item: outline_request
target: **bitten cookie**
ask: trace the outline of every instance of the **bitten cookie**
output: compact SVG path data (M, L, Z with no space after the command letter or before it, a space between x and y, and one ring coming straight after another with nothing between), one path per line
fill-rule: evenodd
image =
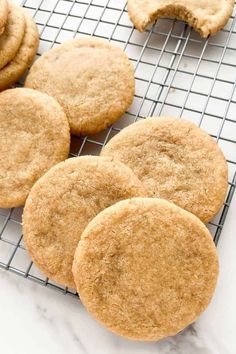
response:
M104 40L88 37L68 41L44 54L34 63L26 80L25 87L30 87L47 93L56 98L63 107L68 117L72 133L78 135L94 134L106 128L120 118L132 102L134 94L134 74L132 66L126 54L119 48Z
M16 207L24 204L29 192L31 188L38 178L54 165L67 158L69 152L70 138L68 121L60 105L51 97L45 94L29 89L18 88L5 91L0 94L0 167L0 208L5 208Z
M208 305L215 289L218 273L218 260L215 246L208 230L198 218L184 210L166 201L154 198L134 198L134 199L122 201L101 212L88 225L83 233L75 254L73 265L74 278L81 300L90 313L99 321L114 333L133 339L154 341L176 334L196 319Z
M26 22L25 33L20 47L13 60L8 63L5 67L0 70L0 91L1 91L9 87L18 81L19 79L27 69L31 63L36 53L38 47L39 41L39 36L36 24L27 14L24 14Z
M22 42L25 31L25 17L22 8L12 3L9 3L9 14L4 33L0 37L0 69L1 69L12 60L15 56Z
M5 28L5 25L7 21L8 11L9 11L8 6L7 0L0 0L0 35L2 34Z
M159 118L149 118L138 122L127 127L114 137L109 142L101 152L101 156L111 156L128 165L143 182L151 197L158 197L169 200L199 217L204 222L208 222L219 210L223 204L227 189L227 185L228 171L227 164L222 152L215 142L209 135L194 124L182 119L166 117Z
M74 288L75 286L72 274L72 265L74 253L84 229L92 218L97 215L100 211L120 200L136 196L145 196L146 192L142 184L129 168L119 162L115 161L111 158L92 156L85 156L83 157L70 159L54 167L39 180L34 186L27 200L23 216L23 231L25 244L35 264L50 278L66 286Z
M144 31L147 26L153 21L162 17L172 17L185 21L197 31L199 32L202 37L206 37L219 31L227 22L233 10L234 0L210 0L206 1L202 0L190 0L192 1L184 0L128 0L128 12L131 20L139 31Z

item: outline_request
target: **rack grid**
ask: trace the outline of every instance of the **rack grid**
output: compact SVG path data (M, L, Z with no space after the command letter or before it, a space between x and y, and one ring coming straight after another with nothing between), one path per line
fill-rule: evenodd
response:
M137 31L129 20L125 0L86 0L82 1L70 0L18 0L17 3L30 13L37 23L40 33L40 43L38 56L51 48L68 39L90 35L106 39L123 48L133 63L135 69L136 87L136 92L133 104L123 117L111 127L103 132L91 137L72 137L71 156L98 154L107 141L124 127L138 120L151 116L167 115L183 117L196 123L213 137L221 147L226 157L229 168L229 185L228 194L221 212L208 226L216 244L218 243L234 193L236 185L236 23L235 10L228 23L216 36L203 39L183 22L170 19L161 19L151 26L143 34ZM71 295L76 296L76 292L72 289L65 288L48 279L35 267L24 248L21 225L22 207L9 210L0 209L0 267L41 284Z

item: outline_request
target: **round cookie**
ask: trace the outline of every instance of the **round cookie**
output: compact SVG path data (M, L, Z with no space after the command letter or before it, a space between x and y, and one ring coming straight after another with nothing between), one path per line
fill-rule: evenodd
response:
M144 31L149 24L155 20L164 17L176 18L185 21L197 31L199 32L202 37L206 37L219 31L228 21L233 11L234 4L234 0L191 0L193 1L184 0L128 0L128 12L131 20L139 31Z
M220 209L224 201L227 189L228 167L222 152L215 142L209 135L194 124L182 119L166 117L159 118L149 118L133 124L124 129L112 139L110 141L101 152L101 156L111 156L128 165L143 182L148 191L150 196L162 198L170 201L189 211L197 216L204 222L208 222Z
M4 33L0 37L0 70L10 61L14 58L22 42L25 31L25 17L22 8L12 3L9 3L9 14Z
M43 93L28 89L18 88L5 91L0 94L0 162L0 208L5 208L16 207L24 204L30 190L38 178L54 165L67 158L69 152L70 142L69 125L66 117L62 109L56 100Z
M19 79L27 69L31 63L36 53L38 47L39 41L39 36L36 24L27 14L24 14L26 23L25 32L22 43L14 59L8 63L5 67L0 70L0 91L1 91L9 87L18 81Z
M69 120L72 134L79 135L87 135L96 133L106 128L120 118L132 102L134 94L134 74L132 66L126 54L119 48L104 40L90 37L70 40L44 54L35 62L30 71L25 83L26 87L30 87L47 93L56 98L64 109Z
M5 25L7 21L8 11L9 11L8 9L8 5L7 0L0 0L0 36L4 31Z
M35 264L50 278L66 286L75 287L71 269L75 250L78 244L81 235L88 222L102 210L120 200L136 196L145 196L146 192L142 184L129 168L121 163L109 158L93 156L86 156L70 159L54 167L35 184L27 200L23 216L23 231L25 244Z
M98 214L88 225L83 233L75 254L73 265L73 275L81 300L90 313L99 321L114 333L133 339L155 341L175 334L197 319L210 302L215 289L218 273L218 260L215 246L208 230L198 218L186 211L164 200L153 198L134 198L117 203Z

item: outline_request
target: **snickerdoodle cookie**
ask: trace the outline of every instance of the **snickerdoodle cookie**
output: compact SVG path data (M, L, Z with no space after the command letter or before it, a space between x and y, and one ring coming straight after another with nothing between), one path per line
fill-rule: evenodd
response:
M9 8L8 10L8 4L7 0L0 0L0 36L4 31L7 20Z
M54 165L67 158L69 152L70 138L68 121L61 107L56 100L43 93L28 89L18 88L5 91L0 94L0 201L0 208L8 208L23 205L31 188L38 178Z
M12 60L15 56L22 42L25 31L25 17L22 8L12 3L9 3L9 14L4 33L0 37L0 69L1 69Z
M215 246L208 230L198 218L186 211L166 201L155 198L134 198L129 200L122 201L106 209L96 216L88 225L83 233L75 254L73 265L73 275L81 300L90 313L99 321L109 329L118 334L132 339L143 340L158 340L167 336L174 335L196 319L209 304L215 289L218 273L218 260Z
M172 17L185 21L197 31L199 32L202 37L214 34L220 30L227 22L233 10L234 0L210 0L206 1L202 0L134 0L128 0L128 9L129 15L136 28L140 31L144 31L148 24L162 17Z
M31 17L24 13L25 18L26 22L25 33L22 42L16 55L5 67L0 70L0 91L1 91L9 87L13 84L17 82L17 81L24 73L31 63L36 53L38 47L39 41L39 36L36 24Z
M208 222L219 210L223 204L227 189L227 177L228 173L227 164L222 152L213 139L209 135L194 124L182 119L166 117L159 118L150 118L143 120L131 125L124 129L118 134L106 145L101 154L103 156L111 156L128 165L143 182L151 197L158 197L169 200L199 217L204 222Z
M26 80L25 87L30 87L47 93L56 98L63 107L69 120L72 133L78 135L94 134L106 128L120 118L132 102L134 93L134 74L132 66L126 54L119 48L111 44L107 41L96 38L87 37L68 41L44 54L34 63Z
M129 168L119 162L115 161L111 158L92 156L86 156L70 159L55 166L38 181L32 189L25 206L23 217L23 231L25 244L35 264L50 278L60 283L74 288L75 286L72 274L72 265L74 253L84 229L91 220L94 217L102 210L120 200L136 196L145 196L146 192L142 184Z

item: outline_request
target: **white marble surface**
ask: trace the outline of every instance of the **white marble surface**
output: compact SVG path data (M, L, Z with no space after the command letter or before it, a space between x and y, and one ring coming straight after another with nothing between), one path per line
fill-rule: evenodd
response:
M91 318L77 299L66 296L0 269L0 353L5 354L116 354L223 354L236 354L236 260L235 256L236 242L235 234L236 226L236 197L234 197L221 238L218 248L220 257L221 272L216 293L210 306L195 325L175 337L156 343L137 343L120 338L110 333Z

